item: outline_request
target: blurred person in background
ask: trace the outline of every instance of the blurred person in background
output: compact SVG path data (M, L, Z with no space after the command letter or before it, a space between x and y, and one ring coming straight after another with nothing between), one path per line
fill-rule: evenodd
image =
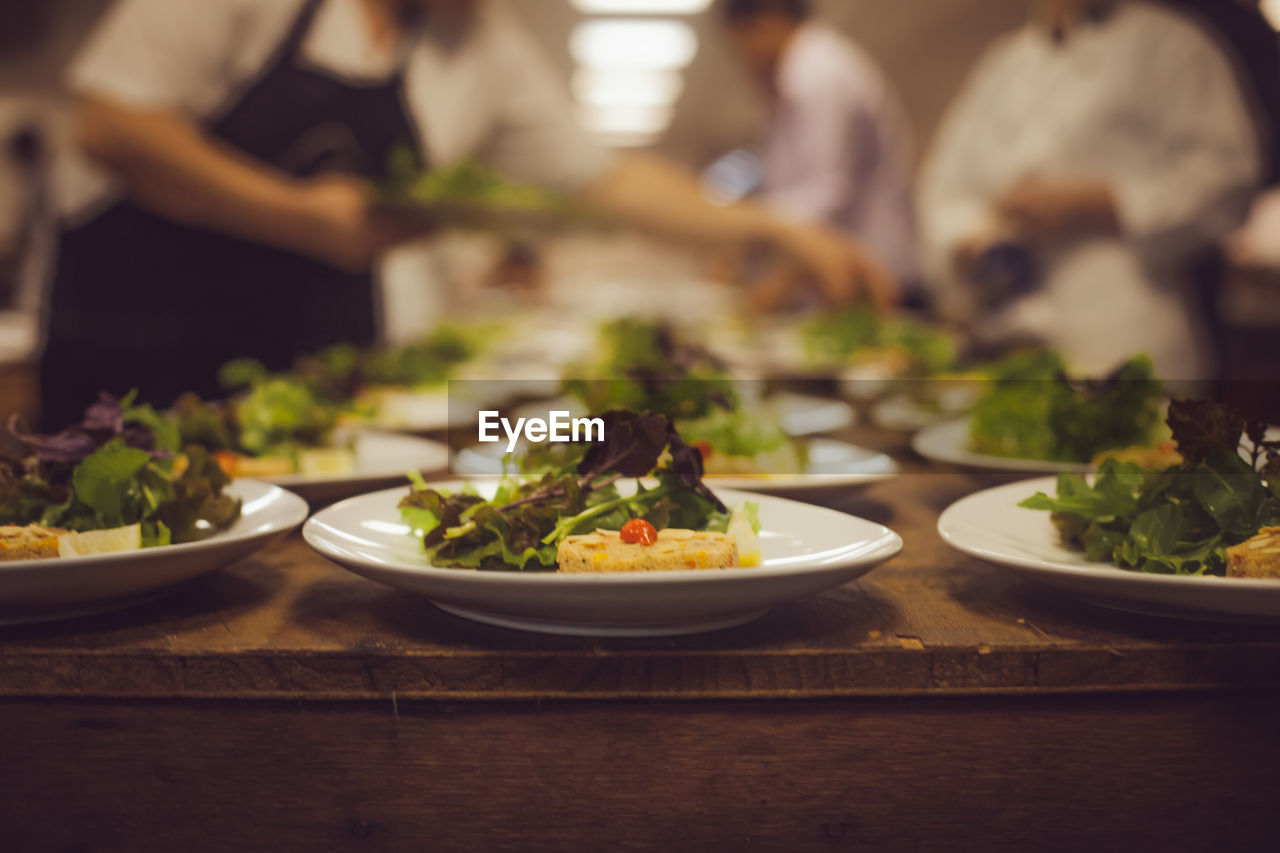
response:
M393 149L411 143L429 166L444 167L473 156L517 180L566 191L640 227L708 244L767 243L804 265L830 302L845 302L865 290L882 303L892 298L892 282L862 250L825 228L789 223L750 203L720 208L706 201L692 175L655 157L613 156L583 136L552 66L500 5L477 0L120 0L70 69L70 85L80 100L77 137L84 156L63 179L63 224L41 378L44 424L57 427L75 419L98 392L140 387L144 399L166 405L185 389L215 395L217 367L235 356L255 356L276 370L298 355L340 341L368 344L376 335L372 267L386 248L420 235L420 228L370 212L370 183L384 174Z
M1137 0L1041 0L1026 27L991 47L950 109L922 172L918 206L928 272L945 312L969 321L986 342L1034 340L1057 348L1080 370L1097 373L1136 353L1150 353L1161 376L1171 380L1209 379L1215 368L1209 332L1196 291L1198 260L1241 222L1270 167L1254 109L1228 46L1206 27L1168 6Z
M43 139L36 124L23 121L10 128L0 121L0 311L14 309L21 289L21 272L29 252L41 205L43 163L45 159Z
M837 28L813 16L809 0L720 0L720 10L735 51L768 101L770 117L762 148L762 200L772 209L797 220L822 223L846 234L867 248L907 291L920 278L911 193L912 143L907 121L894 91L871 57Z
M0 97L0 363L27 362L35 355L39 340L40 283L42 268L48 259L51 224L54 214L49 186L52 157L52 127L45 110L31 99Z

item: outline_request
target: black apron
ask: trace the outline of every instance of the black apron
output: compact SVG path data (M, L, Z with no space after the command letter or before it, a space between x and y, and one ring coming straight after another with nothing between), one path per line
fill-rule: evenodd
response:
M73 424L101 390L118 395L137 387L141 399L165 407L187 389L208 397L223 396L215 378L220 365L236 357L255 357L272 369L286 369L297 355L340 342L371 344L375 335L375 296L371 275L343 273L321 262L290 252L167 220L125 200L62 236L51 298L49 335L41 366L42 419L47 429ZM383 175L393 149L416 140L403 102L401 74L386 83L359 85L304 66L300 48L324 0L308 0L275 55L207 133L243 152L297 177L338 172L372 178Z

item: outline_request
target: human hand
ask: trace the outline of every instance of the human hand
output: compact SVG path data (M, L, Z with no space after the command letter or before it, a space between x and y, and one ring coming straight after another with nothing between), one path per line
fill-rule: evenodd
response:
M1095 180L1046 180L1038 178L1024 178L1013 185L996 199L994 206L996 214L1016 232L1028 240L1042 245L1060 243L1090 232L1111 231L1118 229L1117 215L1111 190L1106 182Z
M343 175L328 175L307 180L298 187L295 202L298 218L294 243L298 250L340 269L351 272L367 272L381 253L398 243L427 232L423 226L374 213L370 206L371 188L364 179Z
M779 238L780 246L814 278L825 301L834 306L846 305L864 297L881 309L887 309L898 300L898 284L876 259L845 235L826 227L810 225L785 225Z

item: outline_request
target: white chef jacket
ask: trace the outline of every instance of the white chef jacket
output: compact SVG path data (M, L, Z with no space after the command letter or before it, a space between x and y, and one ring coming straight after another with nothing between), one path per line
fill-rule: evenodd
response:
M570 100L550 62L500 3L484 2L476 28L464 41L451 40L429 33L388 52L374 46L358 0L325 0L302 47L304 59L318 69L356 81L382 84L403 66L408 112L418 131L420 143L431 165L440 169L467 157L476 157L514 179L571 191L593 180L611 164L610 155L579 130ZM202 122L213 122L232 104L235 94L263 69L300 12L305 0L119 0L69 70L69 85L76 93L100 95L138 106L173 109ZM81 158L72 158L60 182L63 212L74 217L114 194L109 177Z
M764 178L763 191L767 204L791 218L830 225L856 237L901 281L915 281L919 273L910 181L912 146L908 125L897 98L873 60L839 30L820 21L810 19L797 30L782 59L776 77L777 94L763 151Z
M1204 326L1196 314L1186 262L1189 256L1217 242L1242 221L1263 172L1255 127L1229 59L1208 34L1179 13L1145 2L1123 2L1099 20L1082 24L1060 45L1041 27L1029 26L991 47L950 109L921 177L918 207L927 272L946 311L974 321L991 337L1034 336L1059 349L1081 371L1100 373L1137 352L1150 353L1162 378L1187 381L1212 376L1213 366ZM994 198L1028 176L1047 180L1101 178L1109 182L1117 203L1122 236L1083 240L1044 257L1044 287L991 316L975 317L972 299L950 264L957 245L987 227Z

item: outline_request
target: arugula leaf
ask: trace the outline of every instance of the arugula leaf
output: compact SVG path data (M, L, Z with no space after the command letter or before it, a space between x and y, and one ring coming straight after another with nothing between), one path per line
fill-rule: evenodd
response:
M1132 514L1137 509L1139 493L1145 478L1145 472L1137 464L1109 459L1104 462L1091 486L1083 476L1066 473L1059 474L1056 499L1039 492L1018 505L1030 509L1074 514L1088 520L1110 520Z
M1273 517L1274 498L1270 495L1256 472L1237 453L1214 450L1212 454L1190 474L1196 500L1213 519L1226 536L1240 541L1251 537Z
M1267 488L1275 499L1280 500L1280 455L1271 457L1262 470L1262 476L1266 479Z
M1186 462L1194 464L1206 459L1218 451L1237 452L1245 427L1244 419L1224 405L1208 400L1175 400L1170 403L1167 421L1180 454Z
M1061 475L1055 498L1040 493L1020 503L1022 507L1053 512L1052 520L1065 544L1083 550L1090 560L1112 561L1123 568L1144 572L1189 575L1225 573L1227 547L1251 538L1263 527L1280 524L1280 498L1270 473L1280 475L1280 463L1269 461L1261 472L1240 455L1240 436L1247 431L1256 445L1257 430L1218 405L1181 402L1170 412L1169 422L1187 449L1182 465L1161 471L1146 471L1133 464L1107 460L1091 483L1081 476Z

